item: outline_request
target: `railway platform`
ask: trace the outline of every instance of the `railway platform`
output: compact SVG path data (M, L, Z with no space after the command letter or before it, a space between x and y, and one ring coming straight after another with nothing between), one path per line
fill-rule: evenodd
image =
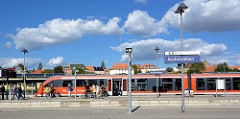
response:
M45 97L36 97L28 95L26 99L24 100L1 100L0 103L0 108L28 108L45 107L43 108L50 107L56 108L61 107L95 107L93 106L100 107L105 107L109 106L114 107L127 107L128 105L128 96L111 96L98 99L94 99L92 98L88 99L84 99L81 97L77 97L76 99L73 97L56 97L49 99L45 99ZM196 95L193 97L185 97L185 105L193 105L199 106L203 105L207 106L222 105L239 105L240 107L240 95L229 95L217 97L215 97L212 95ZM132 96L132 106L176 106L181 105L181 95L163 95L158 97L156 96Z

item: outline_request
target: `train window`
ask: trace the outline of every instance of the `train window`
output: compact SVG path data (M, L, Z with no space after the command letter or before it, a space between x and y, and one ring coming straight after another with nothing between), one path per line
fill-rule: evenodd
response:
M147 91L147 79L138 79L137 81L138 91Z
M100 86L104 85L104 79L100 79Z
M240 90L240 78L233 78L233 90Z
M98 83L97 82L96 80L89 80L88 82L90 87L91 86L94 84L94 85Z
M196 90L205 90L205 84L204 79L196 79Z
M181 85L181 79L176 79L175 86L175 91L180 91L182 86Z
M77 80L77 85L75 86L85 86L86 84L85 80Z
M62 85L63 81L61 80L54 80L53 85L55 87L62 87Z
M207 90L216 90L216 79L207 79Z
M163 90L169 91L172 91L173 90L172 79L170 78L165 78L167 79L162 79L162 84L163 88L162 86Z
M70 80L65 80L64 82L63 80L62 87L68 87L68 83L70 83L72 86L72 81Z

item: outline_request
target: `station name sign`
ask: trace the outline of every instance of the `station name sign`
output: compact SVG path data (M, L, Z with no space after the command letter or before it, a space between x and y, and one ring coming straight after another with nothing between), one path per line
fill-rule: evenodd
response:
M200 52L198 51L184 51L182 52L165 52L165 54L164 59L165 63L199 63L200 61Z
M166 74L166 71L149 71L149 74L153 75L157 75Z

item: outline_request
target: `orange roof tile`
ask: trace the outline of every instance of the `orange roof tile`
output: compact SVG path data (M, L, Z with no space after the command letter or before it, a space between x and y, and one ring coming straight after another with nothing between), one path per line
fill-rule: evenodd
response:
M128 69L128 64L126 63L115 63L112 68L109 69ZM133 68L132 67L132 69L133 69Z
M44 71L41 70L36 70L31 74L40 74Z
M142 67L142 68L147 69L153 69L158 68L153 64L144 64ZM153 66L153 68L148 67L150 66Z
M209 65L211 66L206 66L206 69L202 72L214 72L214 71L217 67L217 65Z
M88 70L89 71L94 71L94 70L93 66L85 66Z
M231 69L232 69L236 68L239 69L240 67L240 66L227 66Z

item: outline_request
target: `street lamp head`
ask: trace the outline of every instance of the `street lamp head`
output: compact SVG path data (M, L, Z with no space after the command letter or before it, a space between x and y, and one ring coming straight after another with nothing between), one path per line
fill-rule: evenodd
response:
M79 70L75 70L75 72L79 72Z
M73 67L73 70L77 69L75 68L77 67Z
M156 46L155 51L158 52L158 50L161 50L157 47Z
M126 53L132 53L132 48L126 48Z
M181 3L175 12L176 13L180 13L180 14L184 12L184 9L185 11L188 7L183 3Z
M21 52L28 53L28 50L24 49L22 49Z

